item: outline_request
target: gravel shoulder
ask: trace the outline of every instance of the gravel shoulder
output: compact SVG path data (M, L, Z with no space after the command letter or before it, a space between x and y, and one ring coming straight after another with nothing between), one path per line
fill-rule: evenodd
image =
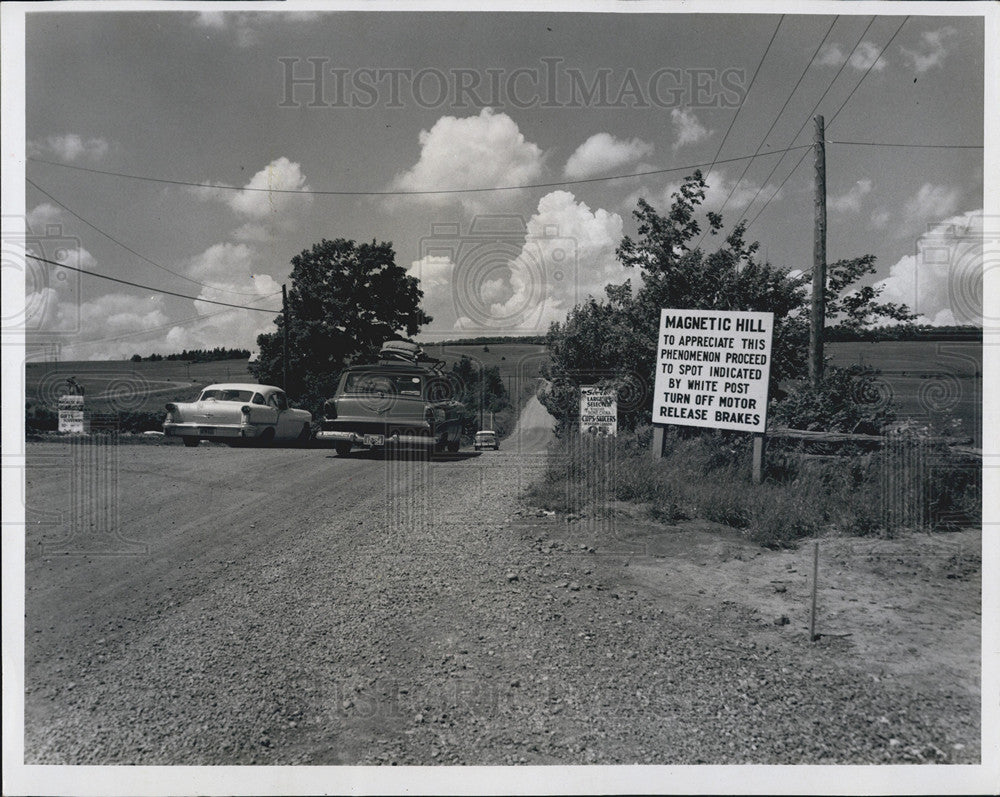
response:
M325 449L228 449L220 447L121 446L95 471L118 474L111 536L125 555L111 555L97 486L71 506L61 486L88 468L66 444L28 444L25 762L35 764L291 764L978 763L979 757L979 532L885 540L821 540L819 641L806 639L811 545L794 552L765 552L712 525L655 526L623 510L607 519L546 515L523 505L519 498L544 467L546 429L528 424L498 452L463 453L424 464L357 455L341 460ZM75 520L77 553L66 553L66 519Z

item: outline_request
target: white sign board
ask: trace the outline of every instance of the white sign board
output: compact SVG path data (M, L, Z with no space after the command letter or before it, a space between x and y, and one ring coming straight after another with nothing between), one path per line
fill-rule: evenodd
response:
M80 395L60 395L58 406L58 433L84 433L84 397Z
M617 393L613 390L590 386L581 386L580 421L581 433L603 436L614 436L617 432Z
M652 422L659 424L674 424L753 432L765 431L772 342L773 313L761 312L662 309L658 334Z

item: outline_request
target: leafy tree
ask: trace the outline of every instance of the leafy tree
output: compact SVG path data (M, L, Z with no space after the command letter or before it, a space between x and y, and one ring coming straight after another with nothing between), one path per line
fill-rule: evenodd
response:
M487 413L492 412L498 428L502 433L509 430L500 428L499 415L514 410L511 400L497 366L484 367L481 363L477 366L467 355L462 355L458 361L453 364L450 374L454 389L455 398L463 404L462 420L463 436L472 437L480 428L480 411Z
M692 243L703 234L697 211L704 199L707 184L699 170L682 183L666 216L641 198L634 213L637 224L637 238L624 236L615 254L622 264L639 272L639 285L634 287L631 280L606 287L606 300L591 300L574 308L564 322L551 325L547 338L552 363L546 375L552 380L552 388L542 395L542 401L557 419L557 434L575 425L579 404L579 384L602 384L619 387L619 424L627 429L650 418L660 308L760 311L774 313L774 334L772 346L771 397L780 396L776 382L804 377L807 367L809 327L807 275L792 276L789 270L757 259L759 244L745 240L746 222L741 220L728 234L719 250L707 254ZM874 271L874 256L838 261L828 267L827 318L853 328L861 328L878 319L912 320L906 307L878 302L879 289L852 287L860 278ZM714 237L723 230L721 215L709 211L706 232Z
M345 366L375 358L382 343L403 331L410 337L432 320L419 306L422 294L417 281L395 263L395 253L390 242L361 243L339 238L334 240L323 240L292 258L291 286L288 292L290 319L288 341L288 393L305 406L316 408L333 393L340 372ZM251 372L260 382L281 385L283 376L283 316L275 317L276 331L258 336L259 357L249 365Z

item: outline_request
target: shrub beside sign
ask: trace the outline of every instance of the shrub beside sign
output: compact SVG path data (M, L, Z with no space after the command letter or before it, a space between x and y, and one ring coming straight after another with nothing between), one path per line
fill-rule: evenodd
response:
M615 391L592 386L581 386L580 423L581 433L605 436L614 436L617 432L617 397Z
M652 423L657 424L674 424L763 433L765 429L773 329L773 313L767 312L662 309L657 344L658 355L655 378Z

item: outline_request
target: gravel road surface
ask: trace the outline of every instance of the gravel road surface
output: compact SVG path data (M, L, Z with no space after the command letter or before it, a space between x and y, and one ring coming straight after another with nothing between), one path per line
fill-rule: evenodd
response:
M327 449L230 449L225 447L28 445L25 763L116 764L912 763L971 763L979 761L979 706L975 695L944 680L935 685L878 676L845 638L829 637L811 645L802 634L718 593L674 596L668 579L656 587L629 574L641 559L603 548L598 527L524 509L518 497L543 467L546 417L531 402L518 440L505 441L500 452L464 452L426 462L393 461L360 454L340 459Z

